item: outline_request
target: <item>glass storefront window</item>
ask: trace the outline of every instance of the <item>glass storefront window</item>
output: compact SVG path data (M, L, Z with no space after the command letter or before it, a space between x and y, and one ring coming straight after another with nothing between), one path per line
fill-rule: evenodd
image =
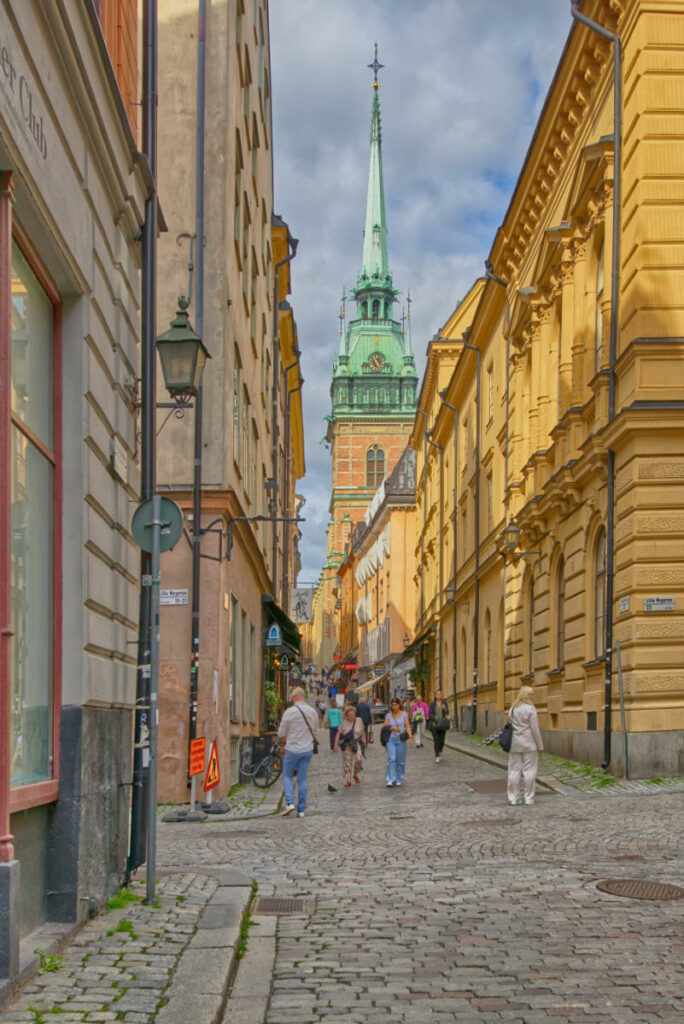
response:
M43 781L54 777L53 742L54 504L55 468L53 447L54 427L53 306L17 246L13 246L12 268L12 339L11 346L12 414L10 603L11 607L10 704L10 785L20 786Z

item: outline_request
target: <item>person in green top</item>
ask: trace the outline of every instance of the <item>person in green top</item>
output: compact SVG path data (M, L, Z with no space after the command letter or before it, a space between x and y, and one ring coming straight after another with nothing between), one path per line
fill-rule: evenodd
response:
M326 714L325 723L329 729L330 748L333 752L336 737L342 720L342 712L338 706L333 702L328 709Z

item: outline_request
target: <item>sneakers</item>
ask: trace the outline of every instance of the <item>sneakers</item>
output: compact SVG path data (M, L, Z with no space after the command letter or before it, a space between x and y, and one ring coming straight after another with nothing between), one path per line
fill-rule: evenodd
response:
M436 763L440 763L441 759L438 755L436 758L435 756L435 761Z
M290 814L295 810L295 806L290 804L286 806L282 813L282 816L286 816Z
M395 783L389 782L386 783L387 788L391 788L394 784Z
M520 801L518 800L510 800L508 801L511 806L516 806L520 804Z
M526 806L530 806L534 805L534 799L529 799L531 800L526 800L525 803Z
M304 818L305 816L305 812L303 811L299 811L298 810L297 815L300 818Z

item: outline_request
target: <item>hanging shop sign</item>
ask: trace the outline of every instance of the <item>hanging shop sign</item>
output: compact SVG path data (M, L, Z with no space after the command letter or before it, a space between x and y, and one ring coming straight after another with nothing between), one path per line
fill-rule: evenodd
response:
M277 623L272 623L268 629L264 640L265 646L280 646L283 642L282 631Z

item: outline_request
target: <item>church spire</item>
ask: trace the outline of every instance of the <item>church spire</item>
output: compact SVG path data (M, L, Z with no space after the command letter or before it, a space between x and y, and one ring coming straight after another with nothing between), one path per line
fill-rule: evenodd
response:
M362 264L357 287L372 285L389 288L393 287L389 267L381 140L382 140L379 92L378 71L384 67L378 60L378 48L376 42L373 62L367 66L374 72L370 138L370 157Z

